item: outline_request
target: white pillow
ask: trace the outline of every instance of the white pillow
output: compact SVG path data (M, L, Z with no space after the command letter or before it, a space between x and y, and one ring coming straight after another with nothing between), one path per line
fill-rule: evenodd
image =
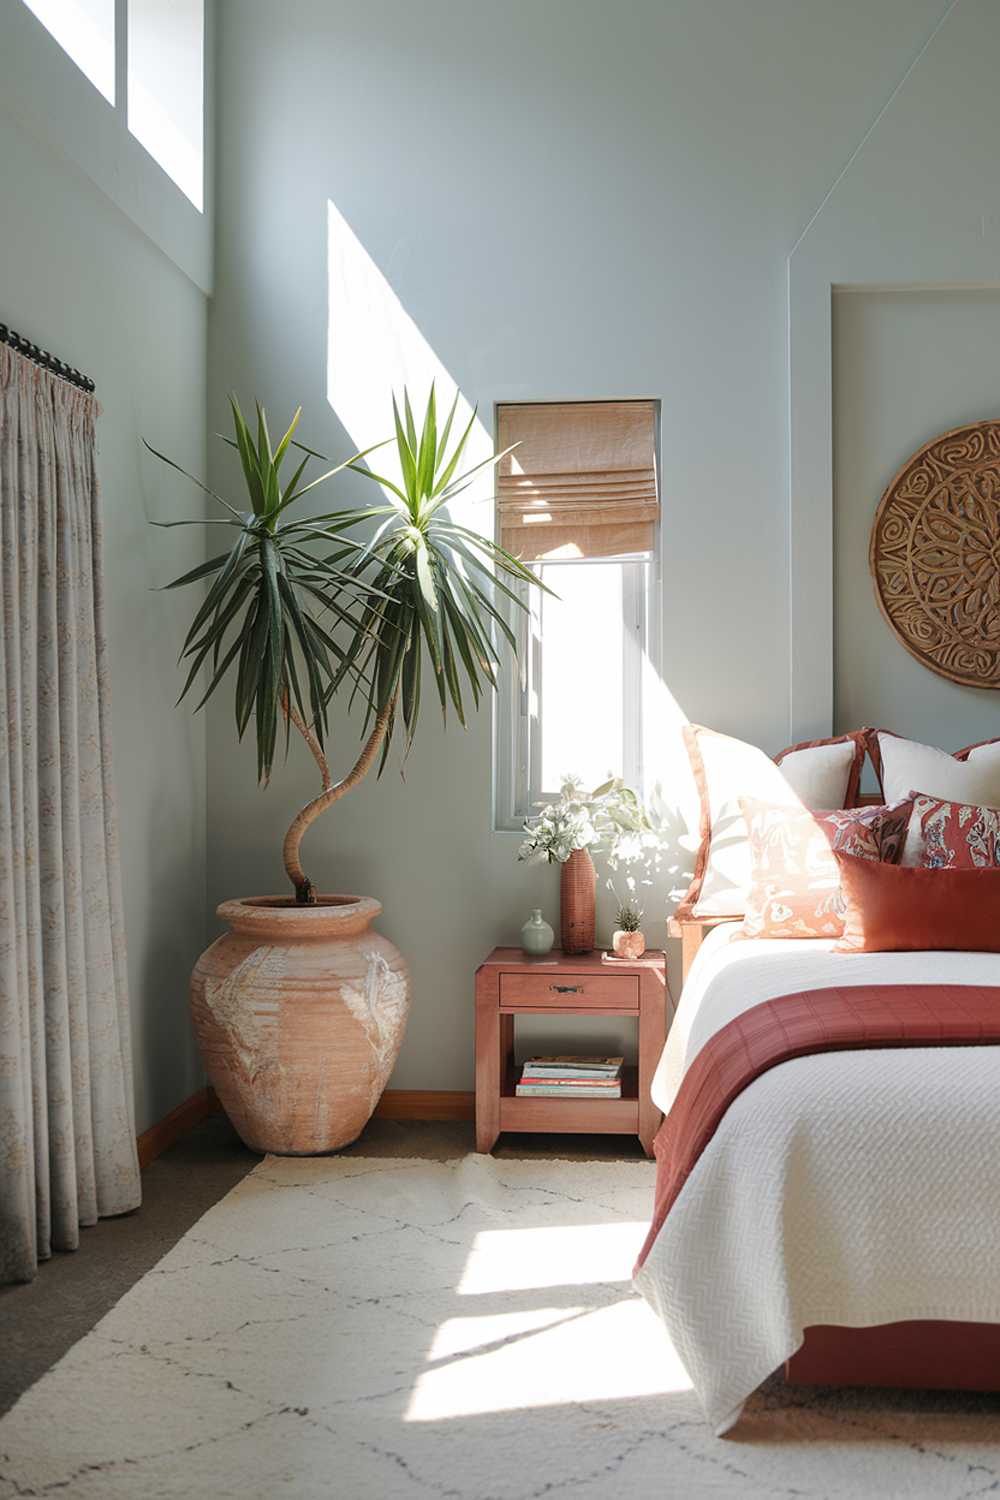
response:
M990 741L952 755L939 749L878 730L873 736L878 748L876 767L879 771L885 801L890 804L916 792L936 798L979 806L1000 807L1000 741Z
M742 798L825 811L843 807L857 787L864 750L860 733L791 749L779 756L780 766L754 745L690 724L684 731L701 802L701 844L690 891L678 910L685 916L743 916L751 875L748 828L738 802Z

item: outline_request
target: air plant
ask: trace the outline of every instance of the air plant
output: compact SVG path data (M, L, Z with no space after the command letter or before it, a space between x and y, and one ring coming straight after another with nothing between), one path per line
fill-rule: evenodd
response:
M242 511L148 444L151 452L190 479L229 513L225 517L153 524L222 526L235 533L228 548L166 586L175 588L211 580L180 651L189 668L180 699L191 691L204 667L210 675L196 712L228 677L233 689L238 738L255 722L258 778L265 785L272 773L279 729L297 728L321 770L322 791L298 812L284 840L283 861L298 904L316 901L300 859L302 837L317 817L359 783L378 759L381 775L397 726L408 754L416 732L423 684L430 677L446 723L450 707L464 728L467 723L467 695L476 708L484 692L495 688L503 648L516 652L516 637L495 594L521 609L528 607L509 582L542 586L535 574L490 538L452 522L446 506L481 469L493 468L505 454L492 454L461 474L458 468L477 414L449 449L458 394L439 433L432 385L419 432L405 390L402 416L393 397L394 435L305 482L307 465L323 456L295 440L301 407L276 446L272 446L264 410L258 402L256 439L232 396L234 437L224 439L238 453L250 509ZM305 516L291 508L312 490L348 469L376 482L388 496L388 503ZM334 782L327 757L330 705L347 684L352 705L359 697L365 710L361 751L347 775ZM402 478L399 485L366 466L368 455L394 442ZM292 448L302 456L285 484L280 474ZM375 529L367 539L354 533L362 526Z
M619 903L616 918L616 928L623 932L636 932L640 930L643 913L641 908L632 899Z

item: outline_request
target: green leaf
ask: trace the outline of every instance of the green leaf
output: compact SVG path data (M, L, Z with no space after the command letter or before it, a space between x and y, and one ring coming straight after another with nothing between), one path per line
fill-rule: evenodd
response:
M435 479L442 463L446 452L454 417L456 412L460 394L456 387L455 396L444 427L440 435L435 458L434 471Z
M302 407L297 407L287 431L282 438L273 456L274 468L277 473L280 467L301 417Z
M258 516L266 515L266 505L256 452L236 396L231 394L230 399L239 454L253 512Z
M418 450L418 443L415 424L407 388L404 384L404 408L406 420L406 430L409 445L415 458Z
M158 587L155 591L166 591L181 587L197 581L222 568L231 554L226 552L200 564L186 573L166 584Z
M416 508L419 498L417 492L416 467L414 453L403 430L396 401L394 395L393 400L393 411L398 451L406 494L405 501L412 520L416 518Z
M439 495L446 487L457 466L469 436L476 421L478 410L478 405L473 411L469 421L444 471L438 478L433 491L433 496Z
M419 496L421 500L431 495L433 485L437 452L436 408L434 382L431 383L418 452L417 475Z
M221 663L217 667L206 691L192 711L196 714L205 704L225 675L242 644L241 637L237 636L231 645Z
M193 483L206 494L222 505L242 524L243 520L241 513L220 495L196 478L174 461L157 450L143 438L142 442L149 452Z
M431 611L436 612L438 607L435 586L427 547L422 542L416 546L415 556L417 580L424 602Z

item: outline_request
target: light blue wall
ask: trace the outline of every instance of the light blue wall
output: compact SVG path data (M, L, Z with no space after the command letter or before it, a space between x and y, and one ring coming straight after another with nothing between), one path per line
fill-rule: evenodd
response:
M363 6L317 0L230 0L220 14L217 288L210 324L211 426L222 425L226 389L265 400L276 420L303 403L303 432L322 451L346 456L350 439L327 401L328 201L343 216L445 368L484 412L497 400L642 395L663 400L663 653L665 688L680 712L777 749L787 742L789 699L786 326L788 253L946 9L945 0L638 0L616 7L599 0L421 0L372 0ZM394 1082L400 1087L469 1087L472 1074L471 972L492 943L512 939L532 904L557 916L556 873L515 863L516 836L491 832L490 722L484 711L468 734L442 732L430 713L402 784L395 771L365 785L307 836L306 861L326 888L376 893L386 905L381 925L409 957L414 972L414 1013ZM313 792L314 770L297 748L266 793L254 790L251 748L236 748L228 704L209 717L209 887L212 898L282 889L280 839L293 810ZM668 798L690 795L667 730L658 746ZM662 943L667 877L645 892L651 941ZM334 757L347 762L354 738L344 732ZM365 348L339 348L342 360L364 362ZM214 477L234 482L223 457Z
M871 723L953 750L1000 733L1000 696L994 691L958 685L929 671L906 651L890 631L878 609L868 569L869 536L876 509L886 486L913 451L951 427L1000 414L1000 291L907 291L838 294L834 299L835 649L835 711L838 730Z
M113 703L113 746L119 805L139 1130L163 1116L202 1082L187 1020L187 976L205 937L206 749L204 724L173 708L178 686L174 664L187 603L150 590L203 556L201 535L155 532L146 521L161 505L192 506L192 496L141 460L141 434L197 471L204 465L206 300L202 292L70 161L4 111L10 100L0 89L0 319L94 377L103 411L97 428L106 542L107 615ZM0 6L0 50L6 78L30 62L18 49L19 0Z

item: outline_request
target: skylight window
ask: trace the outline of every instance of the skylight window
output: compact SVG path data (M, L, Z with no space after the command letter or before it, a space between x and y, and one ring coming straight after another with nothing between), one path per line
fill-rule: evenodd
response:
M200 212L204 208L204 0L128 0L128 128Z
M26 5L108 102L115 104L115 0L23 0Z

